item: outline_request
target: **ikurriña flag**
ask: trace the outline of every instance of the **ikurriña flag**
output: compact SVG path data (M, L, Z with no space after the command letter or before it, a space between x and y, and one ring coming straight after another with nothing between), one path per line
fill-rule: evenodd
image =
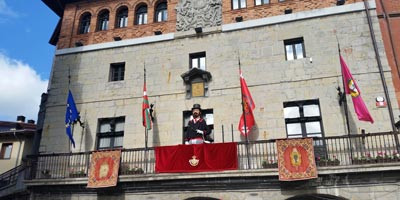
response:
M240 80L242 97L243 107L244 112L242 114L239 122L238 129L242 135L244 135L249 134L251 130L255 124L255 118L254 120L253 110L255 109L255 105L247 85L240 69ZM245 127L245 123L246 121L246 125Z
M340 56L340 60L342 72L343 79L345 87L345 93L351 95L355 111L359 120L364 121L368 121L372 123L374 122L374 121L367 108L361 96L361 92L348 67L341 55Z
M142 113L143 126L148 130L152 129L151 128L150 108L148 97L147 95L146 82L144 82L143 93Z

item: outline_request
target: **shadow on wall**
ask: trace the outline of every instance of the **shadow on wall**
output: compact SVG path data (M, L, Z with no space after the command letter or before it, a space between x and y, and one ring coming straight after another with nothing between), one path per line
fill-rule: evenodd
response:
M285 199L288 200L348 200L345 198L336 196L325 194L306 194L302 195L299 195Z
M256 141L259 137L259 129L257 123L256 123L249 134L248 135L248 140L251 141ZM246 141L246 137L241 134L240 133L240 137L241 141Z

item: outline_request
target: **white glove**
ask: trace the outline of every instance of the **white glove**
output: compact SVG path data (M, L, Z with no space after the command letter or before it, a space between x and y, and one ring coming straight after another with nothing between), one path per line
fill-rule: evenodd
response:
M204 133L204 132L198 129L195 131L199 134L203 135Z
M187 141L185 141L185 145L189 145L189 142Z

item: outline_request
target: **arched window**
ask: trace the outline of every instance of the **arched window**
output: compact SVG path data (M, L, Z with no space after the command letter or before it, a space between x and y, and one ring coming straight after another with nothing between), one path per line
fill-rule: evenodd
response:
M120 8L119 7L119 11L118 9L116 20L117 19L116 23L116 27L119 28L127 27L128 23L128 8L124 6Z
M167 20L167 4L166 2L162 2L158 4L156 8L155 17L156 22L168 21Z
M103 31L108 29L109 19L109 11L107 10L103 10L103 12L102 10L98 16L97 30L99 31Z
M139 25L142 24L147 24L147 5L142 5L138 7L136 11L136 15L135 24Z
M90 27L91 15L90 13L84 13L81 17L79 27L78 33L80 34L84 34L89 32L90 31Z

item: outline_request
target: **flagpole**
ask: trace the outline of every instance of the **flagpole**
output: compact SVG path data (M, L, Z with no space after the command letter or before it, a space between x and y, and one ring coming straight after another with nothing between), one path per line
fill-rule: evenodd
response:
M144 127L145 129L145 162L146 160L145 167L145 171L147 174L148 162L148 134L147 123L146 121L146 126ZM146 85L146 73L145 62L143 63L144 65L144 85ZM146 88L146 96L147 94L147 86ZM143 113L143 110L142 111Z
M243 96L242 84L240 82L241 88L240 86L241 96L242 112L242 114L244 122L244 129L246 140L246 150L248 165L248 169L250 169L250 162L249 145L248 135L247 126L246 117L245 112ZM238 56L238 60L239 68L240 73L241 73L241 69L240 56Z
M70 91L71 76L70 69L70 65L68 68L68 96ZM73 152L71 150L71 144L72 146L71 141L70 139L68 143L70 144L68 146L69 152ZM72 128L71 132L72 138L73 136L73 130Z
M143 127L145 128L145 149L147 153L148 147L148 133L147 126ZM144 85L146 85L146 74L145 61L144 64ZM146 87L146 91L147 93L147 89ZM147 168L147 165L146 166Z
M353 158L353 152L352 147L351 136L350 138L351 133L349 121L348 105L347 103L346 90L345 81L344 81L342 64L340 62L341 73L343 90L344 90L342 95L344 97L340 96L340 100L343 100L344 106L345 116L347 128L349 142L350 158L350 162L352 162ZM338 40L338 45L339 61L341 60L341 55L340 44ZM337 38L335 39L339 40Z

